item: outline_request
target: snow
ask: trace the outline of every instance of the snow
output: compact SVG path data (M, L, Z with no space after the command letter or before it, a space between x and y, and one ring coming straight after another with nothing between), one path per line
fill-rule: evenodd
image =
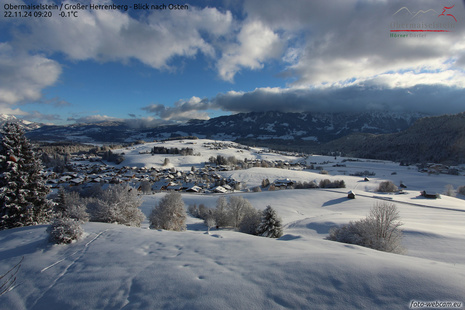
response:
M314 136L309 136L307 137L300 138L303 140L308 141L318 141L318 138Z
M169 158L171 166L175 167L181 171L188 171L193 166L197 168L203 167L205 162L208 162L210 157L220 155L227 158L233 156L240 160L249 159L261 159L270 160L275 159L295 161L299 158L295 156L285 156L269 152L265 152L260 148L246 148L234 142L219 143L223 145L219 150L213 147L217 141L205 139L199 139L197 140L186 140L180 141L178 140L154 143L148 143L125 149L113 150L114 153L124 153L125 160L119 166L158 168L163 168L163 163L165 158ZM153 156L150 154L139 154L149 152L155 146L168 148L193 148L193 153L200 156L185 156L165 154L157 154Z
M0 298L0 309L320 309L407 309L413 301L450 301L465 302L465 289L462 282L465 277L465 204L463 199L442 195L442 199L426 199L419 196L421 190L441 193L447 183L457 187L465 184L465 176L430 175L386 161L347 161L346 157L310 156L304 160L322 166L330 175L319 174L317 170L293 170L266 168L217 172L224 177L231 177L252 187L260 185L262 180L288 179L303 182L325 179L346 181L346 189L311 189L229 193L245 197L257 209L264 210L269 204L282 219L284 235L278 240L248 235L226 229L212 229L209 234L201 220L189 217L185 233L148 229L148 219L144 221L141 228L99 223L83 224L84 238L69 245L53 245L49 243L46 225L0 231L0 275L5 273L24 257L14 288ZM324 240L331 227L365 217L374 203L387 199L397 205L403 224L405 255L380 252L362 247ZM202 156L140 155L140 151L149 150L154 144L139 145L125 151L126 160L122 165L135 166L161 166L165 157L178 169L199 165L211 156L221 155L242 158L268 158L302 162L302 158L262 152L258 149L242 150L232 147L215 150L204 147L204 141L185 141L184 147L193 147ZM220 194L181 193L186 206L202 203L213 209ZM375 193L376 186L386 179L398 184L402 180L407 186L406 195ZM146 217L165 194L146 195L140 208ZM376 174L366 183L362 177L348 175L365 169ZM179 142L165 142L164 147L179 147ZM348 190L356 192L356 199L347 199Z

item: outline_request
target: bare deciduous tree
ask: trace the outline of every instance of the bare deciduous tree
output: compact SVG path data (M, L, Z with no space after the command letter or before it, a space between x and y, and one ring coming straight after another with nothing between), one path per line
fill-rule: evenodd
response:
M403 224L398 220L400 219L399 212L394 204L386 202L381 202L375 204L370 211L370 214L364 219L331 229L330 234L327 239L335 241L359 245L382 251L397 253L402 253L403 249L401 245L402 236L402 232L399 227Z
M184 207L184 203L182 199L181 194L177 192L171 192L163 197L158 204L152 211L149 219L151 224L150 228L159 229L172 230L177 231L181 231L186 230L186 220L187 216Z

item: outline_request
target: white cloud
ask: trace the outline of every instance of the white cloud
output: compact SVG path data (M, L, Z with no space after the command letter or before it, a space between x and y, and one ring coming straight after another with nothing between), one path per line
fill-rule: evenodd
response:
M174 103L174 107L168 107L164 105L160 104L153 104L142 109L159 117L164 120L183 121L191 119L201 119L205 120L209 119L208 113L202 112L211 108L211 104L206 98L202 99L198 97L194 96L187 100L180 100Z
M43 121L49 122L61 120L61 118L59 115L55 114L44 114L38 111L34 111L30 112L26 112L22 117L22 119L25 119L30 121L34 121L45 122Z
M183 120L193 118L208 119L207 110L221 109L235 112L271 109L291 111L344 109L356 106L385 107L387 103L407 99L404 94L415 94L430 105L434 105L433 98L440 100L440 96L425 97L427 85L433 90L444 92L451 100L450 111L457 108L455 97L465 85L465 11L460 3L453 12L458 21L451 33L427 34L426 38L393 39L388 36L394 12L406 5L404 1L339 0L319 1L295 0L284 3L280 0L253 1L245 0L241 5L240 15L233 16L231 11L214 8L198 8L190 5L188 11L151 11L136 17L125 12L104 10L99 11L79 10L79 18L60 18L46 19L28 18L14 20L19 27L11 33L12 42L0 44L0 109L25 114L13 105L25 102L40 102L43 89L57 83L62 66L50 58L56 53L62 53L73 61L87 60L128 62L135 59L151 67L162 70L175 68L174 57L193 58L202 53L215 62L220 79L232 82L240 70L258 70L267 65L270 60L279 59L286 69L280 74L293 82L286 87L274 88L259 88L251 92L229 92L208 100L194 97L176 102L170 107L154 104L143 109L164 120ZM436 8L440 10L443 5L434 0L427 0L408 4L410 10ZM425 21L437 20L437 15L423 15ZM109 117L97 115L93 120L104 120ZM410 107L425 108L414 102ZM233 12L240 12L235 6ZM406 109L410 103L405 101Z
M70 117L66 120L69 121L73 121L76 123L96 123L110 121L125 121L122 119L113 117L105 115L100 115L96 114L98 115L94 115L79 117Z
M376 79L341 87L311 88L258 88L250 92L230 92L218 95L211 99L211 109L213 108L236 112L269 111L296 112L324 112L328 113L343 112L355 112L371 110L404 112L417 111L433 114L456 113L463 111L463 98L465 94L465 88L431 83L404 85L392 87L396 81ZM417 82L422 81L420 77ZM383 83L387 81L392 84Z
M47 58L41 55L33 55L13 49L11 45L7 43L0 43L0 103L4 105L12 105L29 101L35 101L41 98L43 89L56 83L62 71L61 66L55 61Z
M264 66L264 62L272 58L277 58L281 53L283 44L278 35L268 27L259 21L252 21L244 24L237 36L237 43L230 44L223 50L223 54L217 65L220 77L225 80L229 81L233 81L235 74L243 68L250 69L259 69Z
M26 115L27 113L18 108L13 108L9 105L0 103L0 114L12 115L21 116Z
M447 33L429 33L423 38L390 38L390 23L397 20L392 15L400 8L407 5L413 11L429 8L435 8L440 11L444 5L432 0L406 4L405 1L358 1L354 0L314 1L297 0L283 5L279 0L270 0L265 7L258 1L245 1L245 9L249 17L259 20L267 27L278 28L288 37L294 40L284 54L283 60L290 63L283 77L294 77L293 86L314 86L343 85L351 81L372 79L378 75L386 76L390 72L394 72L400 84L408 84L412 74L398 74L403 71L419 71L428 66L430 71L436 71L438 75L428 74L428 85L434 81L441 84L442 70L457 70L461 66L463 71L465 36L465 11L462 4L457 4L454 13L458 20L457 24L453 19L441 19L435 14L417 16L413 22L408 15L408 22L423 23L452 23L455 31ZM443 63L456 60L456 68L451 67L445 68Z
M232 16L230 12L222 13L214 8L198 9L190 6L188 12L180 11L153 11L147 16L136 19L124 12L107 10L85 10L79 11L79 18L68 18L32 19L25 21L30 29L29 33L16 37L22 47L28 49L41 49L53 52L62 52L71 59L78 60L116 61L126 62L132 59L136 59L147 65L157 69L169 69L171 60L174 56L193 57L199 52L212 57L216 54L210 42L227 33L232 22Z

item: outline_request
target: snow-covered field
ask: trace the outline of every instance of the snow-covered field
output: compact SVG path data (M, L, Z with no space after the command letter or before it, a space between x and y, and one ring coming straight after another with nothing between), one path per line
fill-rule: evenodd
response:
M186 232L149 230L147 219L140 228L98 223L84 224L85 237L70 245L50 245L47 240L46 225L0 231L0 274L5 273L24 256L24 261L17 275L17 287L0 297L0 309L294 309L407 309L413 302L440 301L465 302L465 200L442 195L441 199L434 200L418 197L421 190L442 193L446 184L465 185L465 176L428 175L410 167L401 167L395 163L376 161L345 162L346 167L332 167L337 163L342 163L343 158L312 156L305 160L318 163L331 175L322 175L313 170L296 171L273 168L259 168L221 172L225 177L230 176L251 186L259 185L264 178L275 179L288 178L297 181L318 181L324 178L345 180L347 189L314 189L232 193L227 195L241 195L260 210L271 204L284 221L284 236L278 240L248 235L228 230L212 230L210 236L200 219L189 218ZM362 247L325 240L330 227L365 217L371 206L383 197L397 204L403 224L405 255L380 252ZM199 165L211 156L220 155L252 158L252 154L231 149L206 151L198 149L202 156L191 156L190 162L174 156L170 157L172 166L188 168L193 165ZM138 155L141 149L125 150L129 166L160 165L166 155ZM382 180L403 181L408 187L403 195L374 193L374 189ZM182 193L186 206L194 203L214 207L220 194L194 194ZM145 195L141 209L147 215L164 194ZM350 177L350 173L366 170L377 173L367 183L360 177ZM289 161L303 159L273 154L259 154ZM348 190L354 190L358 197L353 200L346 199Z

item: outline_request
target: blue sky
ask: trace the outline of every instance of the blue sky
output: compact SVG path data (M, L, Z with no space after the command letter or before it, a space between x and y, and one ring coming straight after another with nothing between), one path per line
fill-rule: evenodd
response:
M143 11L80 10L76 18L60 18L56 10L51 18L4 17L10 11L2 3L0 25L0 112L39 122L61 124L110 120L136 119L147 125L184 121L193 118L204 119L232 113L273 110L288 112L338 112L366 110L419 111L434 114L465 112L463 100L465 93L465 8L461 0L407 1L335 0L327 1L281 0L207 1L177 2L188 5L189 10ZM444 23L454 32L418 32L422 37L392 38L391 22L410 24ZM69 0L10 0L11 4L62 3L77 3ZM133 4L141 1L125 0L92 0L95 4ZM444 6L453 6L448 12L456 17L439 16ZM164 1L146 0L147 4L162 4ZM80 4L90 4L90 0L81 0Z

